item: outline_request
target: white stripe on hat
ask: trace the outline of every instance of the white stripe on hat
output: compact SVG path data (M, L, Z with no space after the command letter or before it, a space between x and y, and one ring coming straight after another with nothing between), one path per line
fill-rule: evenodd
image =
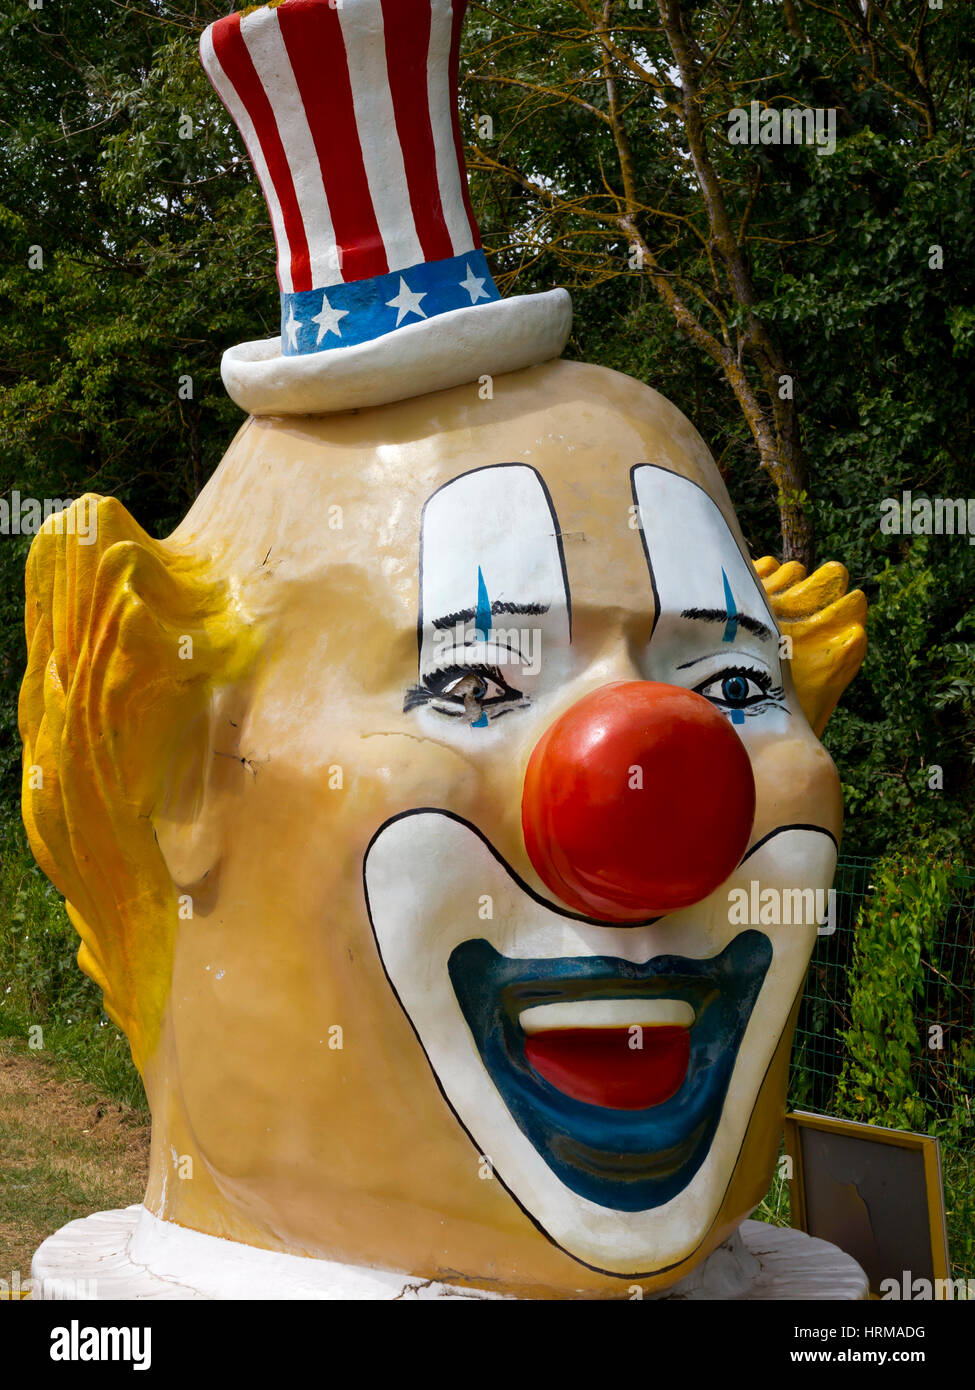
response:
M451 0L431 0L431 32L427 68L429 105L436 156L437 171L444 217L455 255L461 255L473 249L474 244L464 199L455 145L452 119L453 101L450 86L450 56L453 16Z
M267 202L277 249L278 279L281 291L288 294L294 290L291 275L291 251L280 203L253 123L235 88L221 67L214 48L211 29L207 28L201 37L201 55L204 67L219 96L241 133Z
M272 107L280 136L294 180L296 194L308 244L312 286L322 287L343 283L343 276L338 264L335 239L318 157L301 97L280 29L277 9L264 9L248 14L240 26L244 41Z
M398 135L387 67L381 0L359 0L352 13L341 5L337 11L344 41L362 154L371 197L390 272L422 263L425 259L415 226L403 157Z

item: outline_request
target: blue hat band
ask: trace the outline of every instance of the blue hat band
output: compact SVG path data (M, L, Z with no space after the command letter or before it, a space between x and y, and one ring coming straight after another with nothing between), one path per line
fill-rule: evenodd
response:
M482 250L473 250L463 255L391 272L375 278L294 293L282 293L282 352L286 357L313 354L369 342L401 328L458 309L498 300L501 296L494 283Z

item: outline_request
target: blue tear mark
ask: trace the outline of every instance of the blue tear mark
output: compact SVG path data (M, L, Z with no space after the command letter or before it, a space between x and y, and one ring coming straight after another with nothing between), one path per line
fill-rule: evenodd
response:
M475 634L482 640L488 640L492 626L492 612L489 598L481 567L478 566L478 590L475 621ZM471 724L471 728L486 728L489 722L486 713L482 712L478 719Z
M738 627L737 608L725 570L721 568L727 617L727 621L722 640L727 643L735 639Z
M743 710L739 709L731 709L731 720L733 725L743 725L745 722L745 715Z
M486 641L489 636L492 625L492 617L491 606L481 568L479 565L478 570L478 591L475 624L476 635Z

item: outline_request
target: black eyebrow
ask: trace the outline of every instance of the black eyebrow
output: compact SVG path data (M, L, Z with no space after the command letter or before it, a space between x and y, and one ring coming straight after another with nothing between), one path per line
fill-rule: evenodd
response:
M547 604L531 603L521 604L502 601L496 601L491 604L491 616L499 614L538 615L547 613L551 606ZM448 629L460 624L476 619L478 609L471 607L432 619L432 626L436 629Z
M749 615L738 613L731 615L724 609L713 609L691 608L682 611L681 616L690 619L712 623L726 624L730 617L734 618L741 627L759 637L765 639L774 639L777 634L763 622Z

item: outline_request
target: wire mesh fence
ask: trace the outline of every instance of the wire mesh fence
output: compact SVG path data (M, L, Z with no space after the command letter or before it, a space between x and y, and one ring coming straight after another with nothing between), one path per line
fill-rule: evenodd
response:
M948 892L924 926L916 974L904 980L903 997L909 992L916 1040L907 1060L914 1120L910 1127L940 1140L950 1257L955 1278L975 1278L975 894L975 868L953 868ZM818 937L799 1014L793 1054L789 1101L792 1108L904 1128L903 1120L884 1113L884 1055L878 1047L876 1084L869 1102L851 1082L851 1036L857 1023L850 1005L863 966L854 945L857 927L873 900L872 862L847 856L839 861L835 881L835 931ZM888 1066L902 1076L905 1063L892 1050ZM885 1001L879 999L877 1033L883 1034Z

